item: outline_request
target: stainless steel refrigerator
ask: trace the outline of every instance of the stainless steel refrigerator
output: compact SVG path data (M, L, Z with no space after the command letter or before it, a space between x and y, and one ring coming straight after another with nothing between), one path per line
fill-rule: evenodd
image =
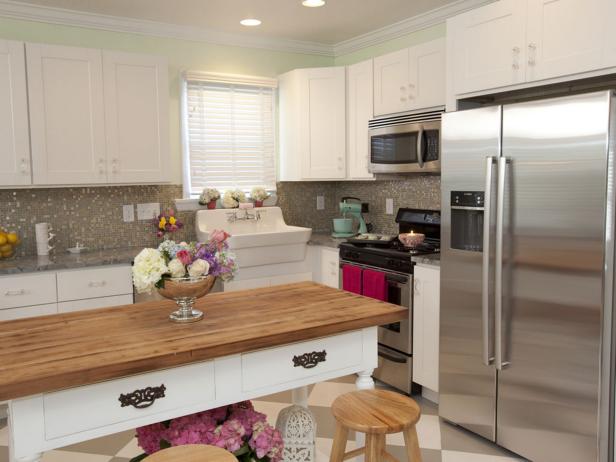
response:
M613 343L614 231L614 147L616 139L616 116L613 92L602 92L449 113L444 116L442 130L442 188L440 394L439 415L535 462L612 462L614 399Z

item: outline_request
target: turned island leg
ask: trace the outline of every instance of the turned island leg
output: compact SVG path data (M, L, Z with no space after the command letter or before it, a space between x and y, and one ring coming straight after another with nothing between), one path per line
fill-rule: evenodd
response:
M357 390L363 390L374 389L375 383L372 377L373 370L368 370L357 373L357 379L355 383ZM365 434L356 431L356 447L359 448L365 446ZM361 456L356 459L359 462L364 461L364 457Z

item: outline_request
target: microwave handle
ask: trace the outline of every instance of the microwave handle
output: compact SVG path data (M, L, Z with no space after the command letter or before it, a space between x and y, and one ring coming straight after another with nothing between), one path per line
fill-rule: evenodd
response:
M417 159L419 167L422 168L424 167L424 129L422 125L419 130L417 138Z

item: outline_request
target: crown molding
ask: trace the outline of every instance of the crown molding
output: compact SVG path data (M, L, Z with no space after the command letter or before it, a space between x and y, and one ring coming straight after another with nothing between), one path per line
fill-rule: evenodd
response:
M92 13L24 3L12 0L0 0L0 17L109 31L161 37L231 46L266 49L277 51L336 57L378 44L445 22L448 18L460 13L494 1L495 0L458 0L453 3L353 38L331 45L315 42L265 37L248 36L228 33L197 27L176 25L152 21Z
M337 57L347 54L394 39L404 36L435 25L443 23L449 18L461 13L486 4L491 3L496 0L458 0L456 2L398 22L353 38L340 42L334 45L334 55Z
M203 28L175 25L153 21L121 17L29 4L11 0L0 0L0 16L8 18L111 31L162 37L232 46L268 49L276 51L301 53L334 57L334 46L315 42L266 37L247 36L222 32Z

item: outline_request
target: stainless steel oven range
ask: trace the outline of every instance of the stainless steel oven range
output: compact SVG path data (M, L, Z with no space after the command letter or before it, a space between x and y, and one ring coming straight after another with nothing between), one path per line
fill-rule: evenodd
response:
M423 245L413 249L405 247L396 239L392 241L368 241L361 243L355 240L340 245L340 287L343 287L343 275L345 267L352 266L384 273L387 286L387 302L408 308L408 317L404 321L379 327L379 366L374 374L375 378L410 395L412 386L413 287L413 257L440 252L440 212L436 211L402 208L398 210L396 219L401 233L413 231L427 235ZM362 287L362 293L366 287Z

